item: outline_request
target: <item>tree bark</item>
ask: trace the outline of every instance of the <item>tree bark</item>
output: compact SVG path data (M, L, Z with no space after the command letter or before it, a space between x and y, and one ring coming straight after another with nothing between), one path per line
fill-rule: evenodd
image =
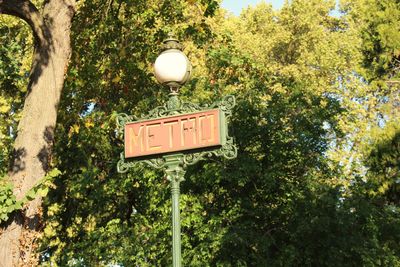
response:
M28 91L25 101L21 119L18 126L17 136L14 145L14 158L9 171L9 176L14 185L14 193L18 199L22 198L26 193L38 180L44 176L49 169L51 152L53 143L53 136L57 115L57 109L63 86L65 73L67 68L71 51L70 42L70 29L73 16L75 12L75 0L49 0L44 3L42 13L28 0L0 0L0 14L6 14L16 16L26 21L32 29L36 44L28 87ZM38 266L38 258L35 252L35 242L40 233L41 217L41 199L37 198L26 205L23 211L17 213L0 231L0 266Z

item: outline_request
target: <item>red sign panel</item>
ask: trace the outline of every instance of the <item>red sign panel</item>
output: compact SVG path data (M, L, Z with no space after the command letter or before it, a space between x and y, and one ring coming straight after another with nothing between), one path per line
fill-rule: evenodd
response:
M214 109L195 113L179 115L157 119L129 123L125 125L125 158L129 158L136 157L194 149L221 145L220 117L220 113L219 109Z

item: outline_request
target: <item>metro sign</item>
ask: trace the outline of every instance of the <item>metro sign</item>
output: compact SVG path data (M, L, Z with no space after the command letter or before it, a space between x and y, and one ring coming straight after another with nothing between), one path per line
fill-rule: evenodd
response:
M224 113L219 109L211 109L193 113L177 115L141 121L126 123L124 127L125 158L131 158L181 151L220 146L224 144L226 138L225 129L222 124L225 122Z

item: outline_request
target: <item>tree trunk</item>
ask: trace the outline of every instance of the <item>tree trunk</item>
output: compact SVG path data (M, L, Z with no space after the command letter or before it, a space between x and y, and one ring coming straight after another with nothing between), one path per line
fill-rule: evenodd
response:
M22 198L31 187L41 178L45 175L49 168L53 139L54 128L56 123L57 109L63 87L64 79L71 51L70 42L70 31L71 23L75 10L74 0L53 0L45 1L41 15L32 3L26 0L0 0L0 13L13 15L23 19L31 26L35 37L36 44L27 95L25 101L21 119L18 126L17 135L14 146L14 158L9 172L9 176L14 185L14 193L18 199ZM23 211L17 213L1 231L0 242L0 266L38 266L38 258L35 252L35 242L40 234L41 214L41 198L29 202Z

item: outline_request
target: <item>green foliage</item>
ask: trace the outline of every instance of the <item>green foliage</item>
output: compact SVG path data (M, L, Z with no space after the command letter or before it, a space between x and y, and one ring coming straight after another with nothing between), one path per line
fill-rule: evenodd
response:
M393 0L386 0L382 1L370 0L362 0L358 1L344 1L343 7L347 12L351 13L356 22L360 28L359 32L362 38L362 42L363 64L365 76L368 80L392 79L396 80L399 78L400 58L400 2Z
M22 207L17 207L16 203L16 199L13 193L12 189L13 187L11 183L7 182L5 177L2 177L0 181L1 182L0 187L0 222L4 222L4 221L8 220L9 216L10 213L17 209L19 209Z
M400 136L400 132L398 126L388 125L382 130L390 135L381 139L383 140L378 140L371 146L373 147L369 155L366 159L366 164L368 167L368 173L370 181L373 186L371 189L371 193L375 195L384 195L388 204L399 206L400 202Z
M44 197L49 193L49 188L53 186L52 181L62 173L57 169L52 169L47 175L41 179L27 192L23 198L17 200L15 195L13 193L13 184L8 181L7 177L0 178L0 223L7 221L12 213L16 211L21 210L25 204L37 197Z
M19 114L23 103L23 97L26 91L27 79L31 62L32 46L32 38L29 31L29 27L19 20L15 18L1 15L0 20L0 110L0 177L6 173L19 118Z
M137 115L145 113L166 100L168 92L158 85L152 73L152 64L158 54L159 44L172 30L182 42L194 68L192 80L180 90L183 99L207 104L229 93L235 95L238 103L233 113L231 133L236 139L239 151L238 158L230 161L214 159L191 166L181 187L182 248L183 265L190 266L400 266L400 209L398 199L398 106L399 100L396 87L386 86L383 80L395 78L394 65L399 42L394 32L399 6L392 1L343 1L343 13L341 17L330 16L336 1L298 0L287 2L279 12L266 3L245 10L240 17L230 17L218 8L218 1L80 1L72 30L73 51L59 110L53 161L60 173L44 201L44 219L46 223L40 249L42 266L171 266L171 210L170 186L163 173L143 166L122 175L115 171L123 143L116 135L115 115L121 112ZM0 50L12 64L0 66L1 73L9 73L12 84L18 80L19 61L9 56L12 51L19 53L24 46L19 39ZM16 205L11 186L4 182L0 196L4 204ZM4 131L0 141L12 143L12 133ZM0 125L5 130L12 122ZM48 186L39 191L45 195ZM16 89L7 84L7 91ZM8 147L3 154L9 158ZM31 197L39 193L38 188Z

